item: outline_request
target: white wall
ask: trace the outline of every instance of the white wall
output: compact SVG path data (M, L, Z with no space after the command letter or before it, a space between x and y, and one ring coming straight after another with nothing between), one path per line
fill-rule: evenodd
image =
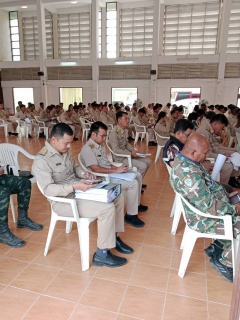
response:
M10 61L12 60L11 53L10 31L9 24L9 18L8 14L10 14L4 10L0 10L0 45L1 43L0 50L0 61Z

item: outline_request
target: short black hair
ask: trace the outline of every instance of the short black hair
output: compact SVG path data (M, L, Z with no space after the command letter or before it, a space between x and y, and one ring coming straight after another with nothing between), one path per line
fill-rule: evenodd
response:
M158 114L158 118L156 123L158 123L160 120L161 119L165 117L166 116L166 112L162 111Z
M182 105L176 108L179 112L185 111L184 110L184 109Z
M48 106L47 107L48 110L52 110L54 108L51 106L52 105Z
M146 114L146 110L144 108L140 108L138 111L138 113L141 113Z
M225 126L228 126L228 120L225 115L221 114L216 114L210 121L210 123L217 122L221 124L225 124Z
M199 109L199 105L195 105L194 108L194 110L196 113Z
M50 138L54 137L53 136L59 139L62 138L66 133L69 136L73 136L73 131L69 125L65 123L59 123L54 125L50 134Z
M79 109L79 107L80 106L77 105L73 106L74 111L75 109Z
M179 131L183 133L186 132L187 129L189 129L193 130L194 128L194 127L193 123L186 119L179 119L176 124L174 130L174 134L178 132Z
M171 115L180 110L177 109L179 108L175 108L173 109L172 109L170 113Z
M40 102L40 105L44 105L44 103L42 102Z
M167 103L166 107L167 106L171 106L171 103Z
M128 115L128 113L124 111L121 111L117 113L116 116L116 120L118 123L118 119L123 117L124 114Z
M218 110L224 109L225 108L224 105L219 105Z
M213 111L208 111L210 112L207 112L205 116L207 117L205 118L210 120L217 114Z
M90 131L88 135L88 140L91 136L91 135L93 132L98 133L100 128L105 130L107 131L108 129L107 124L106 126L103 122L99 121L97 121L93 123L92 124L90 128Z
M205 110L201 109L200 108L197 112L197 114L201 115L199 116L205 115Z
M197 118L201 116L197 113L193 112L188 115L188 119L189 121L193 121L199 119Z
M160 108L159 104L156 104L153 108L154 112L155 110Z

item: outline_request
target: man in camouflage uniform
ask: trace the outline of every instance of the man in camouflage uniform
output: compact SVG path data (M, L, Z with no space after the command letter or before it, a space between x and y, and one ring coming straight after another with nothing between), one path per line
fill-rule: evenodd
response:
M195 132L188 138L182 151L176 155L173 166L170 179L171 184L175 191L179 193L191 204L202 212L221 217L226 214L232 215L233 230L235 238L240 232L240 220L238 216L240 212L240 204L230 205L229 197L238 192L236 192L228 195L223 187L218 183L214 181L201 164L201 162L205 160L208 155L210 148L209 144L205 137ZM205 253L211 257L210 264L228 281L233 282L232 255L231 241L218 240L205 249ZM185 205L187 224L193 229L203 233L207 233L218 234L224 234L223 221L201 217L194 213Z
M3 243L11 247L19 248L25 245L25 241L20 239L13 234L9 229L8 224L8 210L10 198L11 194L18 194L18 217L17 228L27 228L34 231L42 230L43 226L32 221L28 216L28 209L31 193L31 182L27 178L15 176L8 175L4 174L4 169L0 169L0 243Z

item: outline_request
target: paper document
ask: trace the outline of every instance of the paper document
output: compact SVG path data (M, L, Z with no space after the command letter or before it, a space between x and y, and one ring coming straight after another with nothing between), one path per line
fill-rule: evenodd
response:
M135 153L138 155L136 156L143 157L151 156L151 154L149 153L144 154L142 153Z
M75 193L98 193L100 192L96 190L99 189L100 189L106 185L110 183L106 181L102 181L100 184L96 185L93 187L84 192L84 191L79 190L75 190Z
M118 180L133 181L135 179L136 175L137 174L133 173L129 172L130 173L113 173L109 174L109 177L114 180Z
M222 155L223 154L218 154L217 159L216 157L216 162L215 162L213 170L211 175L213 180L216 180L224 163L226 159L226 156Z
M231 156L230 158L229 156L228 162L231 162L233 165L234 169L238 171L238 169L240 166L240 154L238 152L234 152Z

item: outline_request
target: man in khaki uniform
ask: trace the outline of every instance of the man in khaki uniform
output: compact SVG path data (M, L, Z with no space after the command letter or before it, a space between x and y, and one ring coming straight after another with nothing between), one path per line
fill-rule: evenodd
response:
M100 116L102 109L102 105L100 104L96 106L96 109L94 113L94 121L101 121L101 117Z
M55 124L51 121L53 120L51 116L51 106L48 106L45 110L41 111L40 116L40 121L42 121L46 124L44 125L49 128L49 131L51 131L51 130L54 125Z
M105 107L104 105L100 114L100 117L101 121L107 125L110 124L115 125L116 123L113 118L108 115L108 108L105 104ZM110 127L111 129L111 126Z
M56 105L55 108L54 107L50 113L50 116L53 120L54 118L56 119L61 116L61 112L60 107L59 105Z
M43 192L47 196L55 196L71 198L74 197L74 191L79 190L86 191L94 185L82 179L83 176L86 179L92 179L96 178L92 174L83 172L79 165L77 165L70 152L70 146L73 139L73 131L66 123L58 123L53 128L50 136L50 140L45 142L45 146L39 151L34 160L32 170ZM119 252L125 253L129 253L133 252L132 248L128 247L118 236L116 240L116 232L124 232L124 220L123 216L124 202L122 194L112 203L104 203L87 200L77 199L76 203L78 210L80 216L88 218L98 218L98 230L97 251L93 257L93 266L100 266L117 267L126 264L127 260L123 258L113 255L108 249L116 247ZM72 216L71 206L67 203L53 202L53 210L59 215Z
M115 122L116 119L116 115L113 109L113 105L111 104L109 104L108 116L110 116Z
M155 123L156 123L158 119L158 115L162 107L162 105L158 104L156 104L153 108L153 117L155 121Z
M117 113L117 127L112 130L109 136L109 143L113 151L118 154L122 154L131 155L132 161L132 165L135 166L142 176L142 178L144 177L151 164L151 160L147 158L141 158L136 154L136 150L129 144L127 137L127 132L126 128L128 127L129 123L129 118L126 112L122 112ZM128 165L128 162L126 158L113 155L114 161L122 163ZM144 188L147 186L143 184L142 187Z
M170 116L170 113L171 103L167 103L167 105L161 110L164 112L166 112L167 116Z
M74 106L73 108L72 117L71 117L74 123L79 124L77 125L81 126L80 117L79 110L79 106Z
M13 121L9 120L9 114L8 112L4 110L4 106L2 102L0 102L0 119L5 121L5 122L8 126L8 132L9 136L12 135L18 136L18 133L15 133L16 129L18 125L16 121Z
M27 114L25 105L21 105L20 107L20 111L16 113L16 117L20 119L20 126L23 127L28 127L28 132L30 132L32 131L32 123L28 123L24 120L27 118L28 118L28 112ZM32 138L31 134L29 133L28 136L28 138Z
M128 172L129 170L128 166L123 164L119 167L115 166L109 162L107 156L106 151L103 144L107 136L107 127L104 123L100 122L96 122L91 125L90 131L91 137L82 149L80 155L83 162L86 167L97 174L98 173L104 173L108 174L115 173L121 173ZM126 190L127 208L127 213L125 216L125 222L137 228L142 227L146 224L138 218L138 212L143 212L147 211L148 207L141 205L140 201L141 193L142 181L142 177L140 173L136 171L136 176L133 181L119 180L110 179L112 183L118 183L122 185L122 190Z
M141 126L145 126L147 131L149 135L149 141L148 146L155 146L158 144L154 141L155 139L154 132L152 127L154 126L149 122L143 119L144 115L146 115L146 110L143 108L142 108L138 110L138 114L135 118L134 116L134 121L137 125ZM141 129L137 127L136 128L137 131L141 131Z
M39 129L39 125L36 121L34 114L34 104L30 104L26 111L28 115L28 119L30 119L32 123L30 124L32 124L32 128L34 129L36 137L38 135ZM39 134L39 138L44 138L45 136L44 137L44 132L42 132Z
M179 118L179 111L177 109L173 109L170 113L171 115L169 121L170 128L170 132L171 134L174 130L175 125Z
M205 122L205 124L199 127L196 132L201 134L206 137L206 138L210 144L209 158L210 157L217 159L218 154L224 154L228 156L237 151L233 148L223 147L218 141L214 135L222 131L224 127L228 125L228 121L226 117L222 114L218 114L211 119L209 123ZM240 185L236 178L239 175L237 171L233 169L233 164L225 162L220 172L220 182L228 184L236 188L240 188Z
M72 115L73 111L67 110L63 114L62 113L60 118L61 122L68 124L72 129L74 133L74 136L73 141L79 140L78 139L78 134L81 128L81 126L79 124L75 123L73 118Z

